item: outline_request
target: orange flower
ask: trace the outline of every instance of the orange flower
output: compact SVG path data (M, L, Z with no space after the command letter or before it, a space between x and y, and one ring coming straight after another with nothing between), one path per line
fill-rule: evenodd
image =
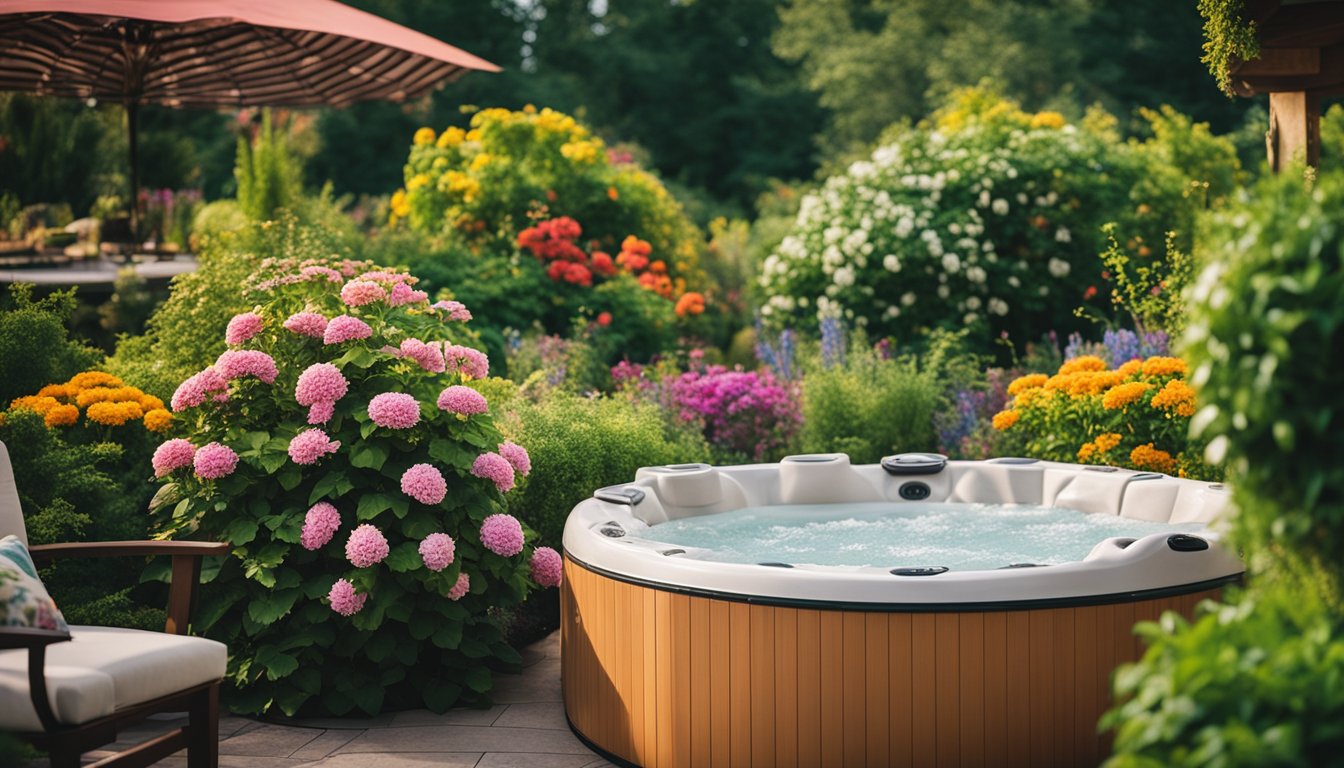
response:
M1168 452L1155 448L1152 442L1135 447L1130 454L1130 462L1137 468L1170 474L1176 467L1176 461Z
M1155 408L1173 410L1177 415L1187 417L1193 416L1194 412L1195 393L1182 379L1172 379L1152 398L1151 405Z
M1128 361L1121 365L1117 370L1125 379L1141 372L1143 366L1143 362L1136 358Z
M1145 393L1151 389L1153 385L1143 382L1128 382L1114 387L1105 394L1102 401L1103 407L1108 410L1120 409L1142 398Z
M48 412L60 404L55 398L48 396L23 396L12 401L11 406L12 409L26 409L45 416Z
M143 422L146 429L152 432L161 432L167 429L171 425L172 419L171 413L162 407L149 410L144 414Z
M159 398L153 395L148 394L144 394L139 398L139 403L142 409L147 413L154 410L164 409L164 402Z
M687 292L678 299L675 309L677 316L681 317L685 317L689 315L698 315L704 312L705 308L705 298L701 293L695 292Z
M662 274L666 273L667 269L666 263L662 259L652 261L649 266L650 271L658 274Z
M993 428L1001 431L1009 429L1019 421L1021 415L1017 410L1003 410L993 416L992 423Z
M651 253L652 249L651 245L646 241L641 240L633 235L629 235L623 240L621 250L624 252L638 255L647 256Z
M1176 374L1183 375L1187 372L1188 366L1183 359L1175 357L1151 357L1142 364L1142 375L1154 377Z
M619 197L619 192L616 187L612 186L607 189L607 195L611 201L616 201Z
M1091 355L1085 355L1064 362L1059 369L1058 374L1063 375L1076 372L1085 371L1103 371L1107 369L1107 364L1101 358Z
M58 399L63 399L69 397L74 393L70 386L63 384L50 384L43 387L37 392L37 396L42 397L52 397Z
M86 371L76 375L67 382L68 386L78 389L99 386L122 386L123 382L120 378L101 371Z
M1014 380L1008 387L1006 392L1010 395L1016 395L1025 390L1042 387L1050 377L1043 374L1029 374Z
M70 426L76 423L79 417L79 409L73 405L63 404L58 405L51 409L45 414L44 419L45 424L49 427Z

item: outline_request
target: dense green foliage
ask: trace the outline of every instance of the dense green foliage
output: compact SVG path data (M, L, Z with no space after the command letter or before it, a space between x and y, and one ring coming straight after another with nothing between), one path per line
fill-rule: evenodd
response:
M37 301L32 298L32 284L14 283L9 286L7 297L0 301L0 410L7 408L14 398L32 394L46 384L62 381L93 364L100 356L98 352L70 335L65 325L77 307L74 290L55 292Z
M1209 459L1224 462L1233 491L1232 539L1250 563L1251 587L1224 607L1211 606L1193 625L1166 616L1161 625L1142 628L1152 645L1141 661L1119 673L1116 691L1130 698L1107 717L1116 732L1114 766L1208 766L1322 765L1336 762L1344 743L1344 617L1338 556L1344 549L1344 501L1338 458L1342 452L1338 398L1344 375L1333 362L1344 350L1344 244L1335 215L1344 201L1344 178L1335 172L1310 185L1291 174L1263 182L1246 201L1227 212L1212 228L1207 263L1191 294L1193 303L1185 340L1203 407L1194 417L1192 431L1210 440Z
M1249 61L1259 57L1259 42L1255 34L1254 26L1243 19L1245 0L1198 0L1198 11L1204 19L1204 54L1201 59L1215 79L1220 89L1229 95L1233 94L1230 77L1230 66L1239 61Z
M265 221L273 219L279 210L293 207L302 195L301 168L290 151L285 131L276 125L272 112L267 109L254 138L249 141L247 137L239 137L235 171L238 204L246 216L255 221Z
M913 359L889 360L855 350L844 364L811 371L803 379L803 425L800 440L803 453L845 452L854 464L878 462L883 456L904 452L935 450L938 446L933 417L944 397L944 383L936 369L923 368Z
M638 468L645 466L703 461L710 451L696 430L668 428L658 407L635 403L619 398L587 398L552 390L537 402L518 401L515 405L516 418L508 428L518 442L526 446L532 456L533 470L521 489L509 498L509 509L537 531L542 543L559 547L565 519L576 504L590 496L599 487L632 481Z

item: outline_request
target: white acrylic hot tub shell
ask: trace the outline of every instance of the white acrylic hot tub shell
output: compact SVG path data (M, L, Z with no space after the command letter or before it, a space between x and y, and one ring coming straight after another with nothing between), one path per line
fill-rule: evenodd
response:
M892 476L879 465L852 465L843 453L789 458L779 463L714 468L704 465L641 468L633 482L614 489L638 488L645 498L633 506L591 498L577 505L567 520L562 542L567 556L590 569L661 588L753 600L855 604L967 605L1055 601L1129 595L1225 582L1245 570L1241 562L1221 544L1216 525L1229 497L1223 486L1148 473L1049 462L1015 463L1011 460L949 463L937 474ZM889 572L892 567L938 565L934 563L892 563L882 568L799 565L789 568L718 562L697 557L699 553L661 554L679 547L627 536L612 539L599 531L611 525L629 531L688 516L719 513L748 506L887 501L906 504L898 490L909 481L926 483L931 491L928 501L1040 504L1129 517L1152 522L1202 522L1212 529L1196 534L1212 543L1206 551L1175 551L1167 545L1167 534L1154 534L1129 543L1122 539L1105 539L1082 561L1042 567L981 571L953 571L931 576L897 576Z

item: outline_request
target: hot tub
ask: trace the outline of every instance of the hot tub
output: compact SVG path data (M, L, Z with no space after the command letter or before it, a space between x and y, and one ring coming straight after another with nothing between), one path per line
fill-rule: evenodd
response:
M1131 627L1171 609L1189 615L1196 604L1239 577L1244 567L1207 526L1218 518L1229 496L1221 486L1141 472L1017 459L955 463L927 453L890 457L877 465L852 465L843 453L789 457L778 464L722 467L694 464L643 468L629 484L601 489L573 510L564 531L565 577L562 593L563 697L570 725L580 737L615 761L645 766L1095 765L1107 752L1096 721L1109 706L1110 673L1142 651ZM748 508L827 504L923 504L928 502L1041 505L1135 521L1145 536L1106 536L1077 560L1050 564L1011 562L966 570L921 560L849 565L815 565L783 555L756 563L724 562L715 549L660 542L658 525Z

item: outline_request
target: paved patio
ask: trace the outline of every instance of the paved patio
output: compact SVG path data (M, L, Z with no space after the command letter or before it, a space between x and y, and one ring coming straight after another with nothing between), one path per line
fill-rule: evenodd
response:
M388 714L373 718L313 719L280 724L226 715L220 721L221 768L271 768L309 766L325 768L421 768L432 765L447 768L595 768L612 765L586 748L568 729L562 707L560 683L560 643L558 631L523 651L524 667L522 674L496 676L495 705L485 710L455 709L441 715L422 710ZM123 733L123 742L83 756L88 764L117 750L164 731L182 721L163 719ZM186 768L184 751L158 764L168 768Z

